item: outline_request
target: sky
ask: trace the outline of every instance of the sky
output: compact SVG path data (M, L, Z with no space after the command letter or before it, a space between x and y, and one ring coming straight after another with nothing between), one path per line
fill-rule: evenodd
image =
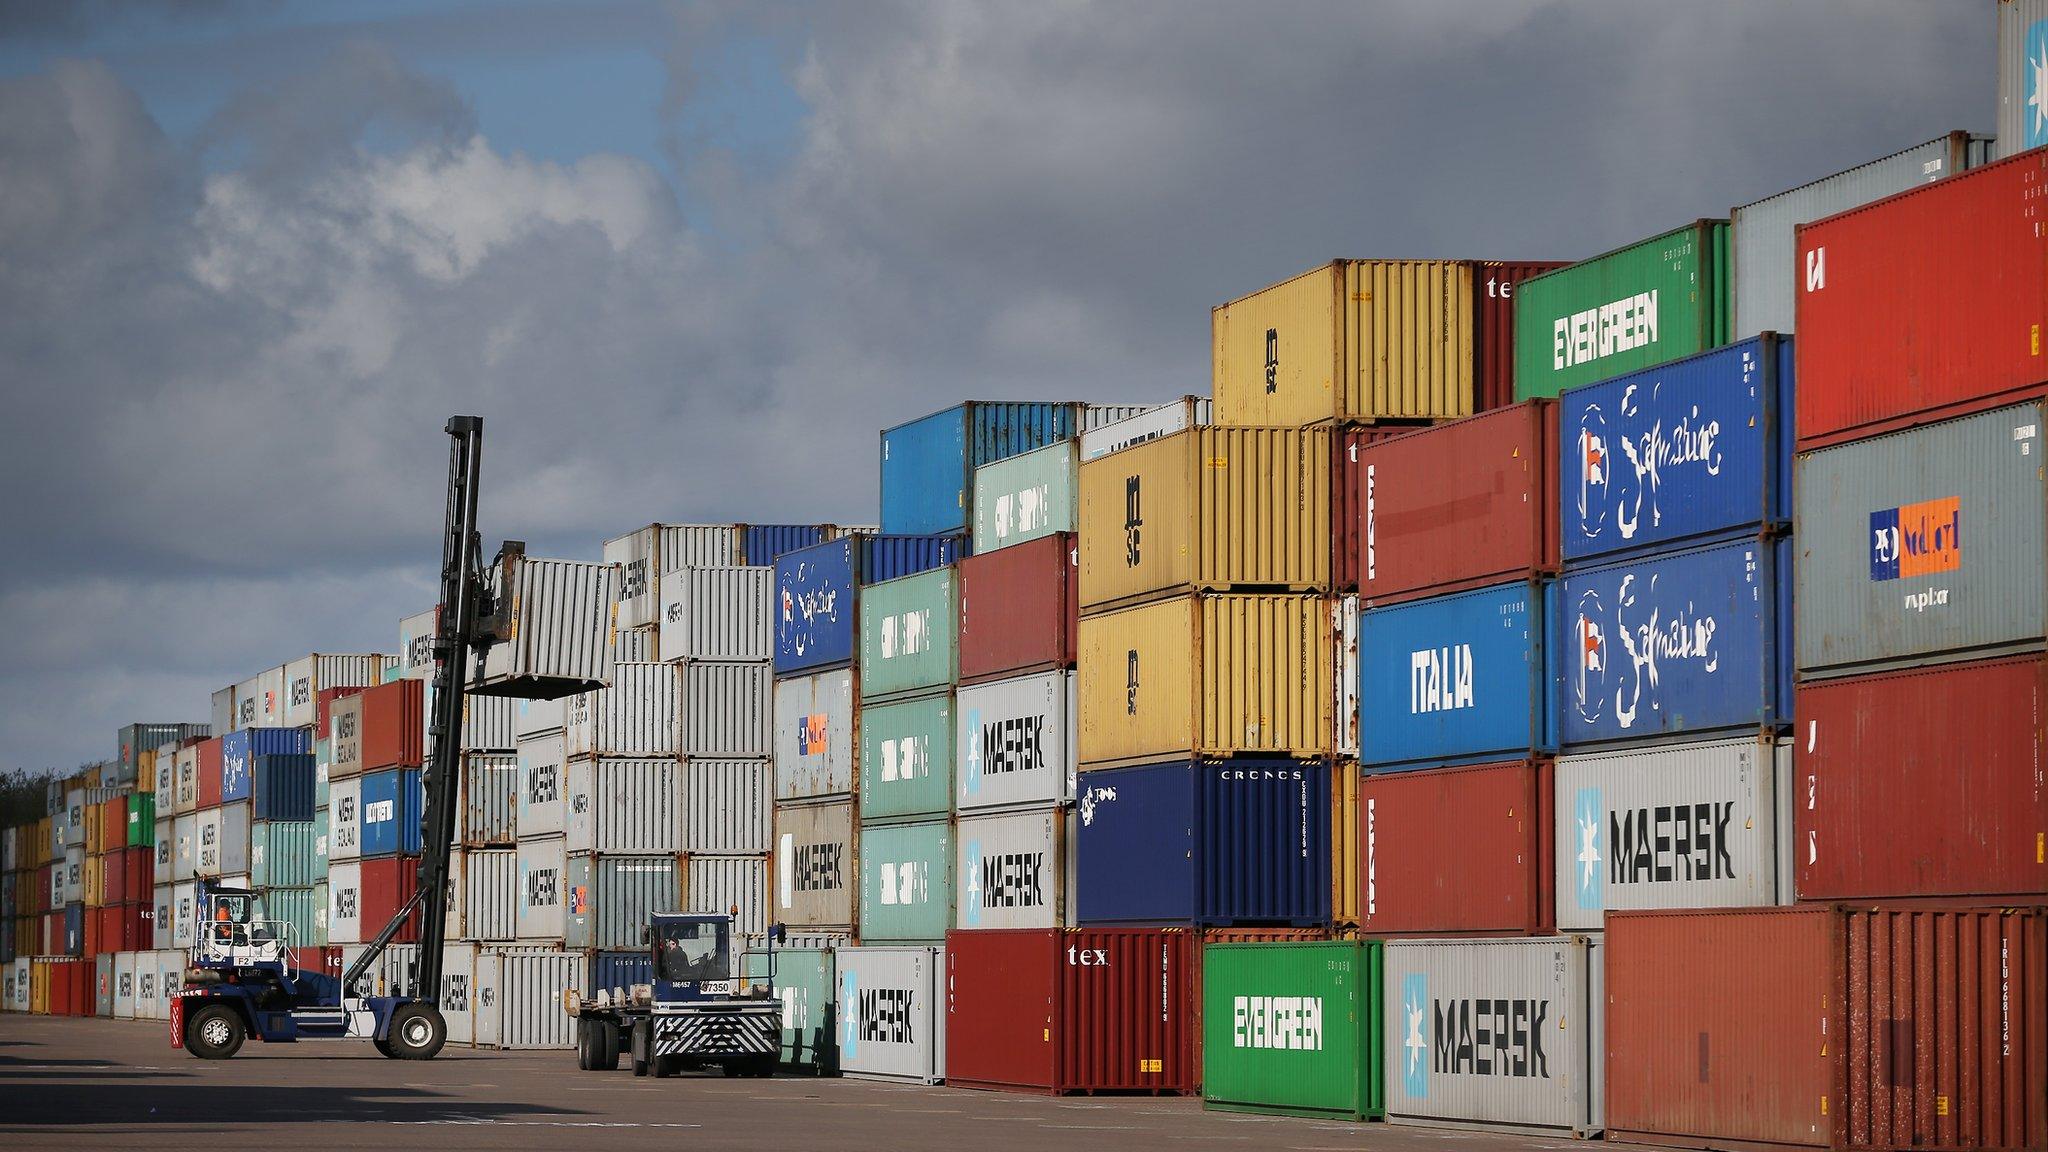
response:
M1993 4L1899 0L1358 0L1348 3L1069 2L429 3L424 0L17 0L0 7L0 364L10 416L1 422L0 767L67 768L112 756L122 723L206 719L211 691L310 652L395 651L398 621L433 601L450 414L485 417L481 531L541 554L597 559L604 539L653 521L874 521L878 429L968 398L1154 401L1208 390L1208 308L1338 256L1581 259L1993 117Z

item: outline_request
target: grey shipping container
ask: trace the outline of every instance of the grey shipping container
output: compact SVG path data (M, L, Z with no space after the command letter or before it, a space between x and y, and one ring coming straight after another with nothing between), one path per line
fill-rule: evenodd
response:
M685 857L683 886L684 910L693 913L735 914L736 928L742 935L757 936L765 932L771 919L768 886L768 856L729 856L691 855ZM808 929L798 929L797 934L804 934Z
M174 839L173 868L172 881L181 882L198 876L198 823L196 814L176 816L172 822Z
M247 801L226 805L220 811L221 872L225 875L250 872L251 825L251 804Z
M2048 77L2040 63L2048 37L2048 0L2002 0L1998 4L1995 129L1997 158L2002 158L2048 143L2048 91L2042 91Z
M613 656L616 663L637 662L655 662L661 660L659 645L659 632L653 625L641 628L616 630L613 639Z
M945 1070L944 949L936 947L850 947L836 951L841 1068L847 1076L938 1083Z
M1084 430L1079 439L1080 461L1086 462L1104 455L1182 431L1190 427L1205 426L1212 422L1212 402L1208 397L1187 396L1121 419Z
M200 877L219 878L224 872L222 856L222 809L216 808L201 811L196 817L196 872ZM67 893L63 899L65 903L83 898ZM76 872L75 866L69 866L67 870ZM68 888L76 881L67 881ZM75 850L67 849L67 854Z
M1734 340L1740 340L1767 331L1790 333L1794 329L1795 227L1852 209L1987 162L1992 139L1959 131L1732 210Z
M515 931L519 941L558 942L564 938L565 922L564 886L567 857L564 838L557 836L536 840L522 840L516 848L517 866Z
M594 856L577 854L568 858L567 889L572 895L565 918L564 943L574 949L619 949L639 947L651 914L678 911L681 907L681 882L675 855Z
M504 694L555 693L563 684L602 685L611 682L610 610L617 573L606 565L519 557L506 560L491 570L489 581L499 603L512 605L511 640L491 646L484 660L483 675L474 681L478 686Z
M766 760L731 760L691 758L683 761L682 852L722 855L766 855L771 849L772 769Z
M564 698L542 700L518 700L514 702L514 721L513 728L515 741L560 732L564 729L567 702Z
M1976 658L2039 648L2048 634L2048 582L2041 577L2048 548L2048 475L2044 475L2043 404L2032 402L1804 454L1795 463L1797 648L1799 671L1809 677Z
M382 682L382 674L385 658L379 654L323 655L313 654L287 663L282 669L285 697L281 723L287 727L303 727L315 724L317 695L321 690L342 687L373 686Z
M769 661L773 659L774 573L773 566L737 566L708 568L685 568L662 575L659 619L661 658L667 661Z
M674 853L680 849L681 825L679 806L681 762L671 757L602 757L570 761L567 767L566 822L567 850L571 853Z
M508 941L518 938L517 921L519 889L517 851L512 848L470 850L464 853L462 884L464 903L458 934L465 939L480 941Z
M772 752L771 730L773 714L772 674L769 663L692 662L681 668L682 689L680 751L683 755L731 758L769 757Z
M1076 767L1076 730L1075 673L1055 671L959 688L956 699L956 805L959 811L1070 802L1074 794Z
M561 834L565 827L566 769L563 734L556 733L521 741L516 752L518 767L518 805L517 826L522 836L531 837ZM341 784L336 782L335 795L340 796Z
M519 805L519 762L516 754L472 752L464 754L463 811L462 843L475 847L513 843L517 838L517 821Z
M1383 1041L1387 1114L1389 1121L1561 1132L1587 1137L1601 1131L1604 1112L1603 990L1600 946L1586 936L1524 939L1388 941L1385 946L1383 991L1388 1023Z
M988 814L962 814L956 824L956 927L963 929L1074 927L1073 883L1077 873L1071 807L1062 806Z
M563 1011L562 991L581 985L583 958L579 953L552 951L493 950L497 967L495 997L500 1015L497 1040L502 1049L566 1049L575 1046L575 1019ZM479 950L478 968L486 966L485 951Z
M799 806L778 806L774 813L774 920L797 929L846 929L856 925L857 871L854 811L850 801Z
M855 787L855 769L858 740L854 676L852 669L839 669L776 681L774 691L774 739L773 746L775 797L779 802L851 795Z
M235 686L231 685L213 692L211 697L210 726L212 732L224 734L234 729L236 715L235 698Z
M475 968L478 949L474 944L451 942L443 945L441 983L438 1005L445 1024L447 1043L459 1046L472 1046L475 1040L474 1014L475 1010Z
M656 586L658 582L658 525L650 525L605 541L602 547L602 557L605 564L614 566L616 573L614 622L619 629L639 628L654 623Z
M167 884L183 877L176 876L176 865L174 819L167 817L155 822L153 837L154 858L152 880L157 885Z
M732 566L739 563L739 526L734 523L701 523L697 524L659 524L659 572L664 574L685 567Z
M678 707L682 688L678 669L672 665L654 662L616 664L612 687L575 696L566 707L564 753L571 757L591 755L675 755L678 750Z
M1788 739L1763 737L1635 748L1592 755L1560 757L1555 766L1555 858L1556 924L1563 931L1599 931L1607 910L1743 907L1789 902L1789 860L1781 864L1782 815L1790 809L1791 749Z

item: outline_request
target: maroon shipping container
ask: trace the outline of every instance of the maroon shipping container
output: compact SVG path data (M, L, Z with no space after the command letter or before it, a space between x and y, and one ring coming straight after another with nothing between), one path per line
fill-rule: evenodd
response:
M1999 406L2040 393L2048 374L2048 231L2042 228L2042 200L2048 196L2048 150L2035 150L1800 227L1797 231L1800 285L1796 300L1796 430L1801 451Z
M349 686L322 689L316 694L315 703L316 709L315 740L324 740L329 738L329 722L331 705L337 700L358 695L367 690L368 686Z
M196 763L197 807L203 809L215 808L221 806L223 778L222 738L212 737L196 745Z
M950 930L947 935L946 1080L950 1085L1065 1093L1192 1093L1196 1086L1194 1050L1200 1045L1197 1015L1188 1000L1197 961L1192 934L1179 929Z
M102 863L103 890L101 898L103 903L116 904L149 899L153 893L153 849L145 847L127 847L105 854Z
M1358 583L1362 606L1370 607L1555 573L1559 562L1559 540L1556 468L1557 410L1554 400L1532 400L1507 408L1363 446L1357 470L1355 525L1345 529L1357 533Z
M1358 785L1358 853L1359 929L1367 936L1548 933L1553 924L1552 762L1541 758L1478 766L1365 774Z
M128 797L117 794L114 798L99 805L96 813L88 806L88 820L96 814L102 824L97 839L102 852L109 852L128 842Z
M142 950L151 946L150 906L142 903L126 903L87 909L87 916L91 924L92 954Z
M396 767L418 767L422 765L424 736L423 691L424 682L419 680L398 680L361 691L361 724L362 770L366 773Z
M1474 413L1487 412L1514 404L1514 330L1513 287L1522 281L1567 265L1563 262L1478 262L1474 274L1476 359Z
M964 559L959 562L959 680L964 685L1035 672L1074 667L1078 611L1074 534L1060 533Z
M1358 592L1362 516L1360 456L1364 446L1434 426L1427 422L1387 422L1373 425L1337 428L1332 449L1331 485L1332 577L1334 589L1340 593Z
M1610 913L1605 924L1607 1138L1705 1148L1813 1146L1829 1148L2048 1148L2048 917L2038 910L1947 908L1877 909L1818 905L1779 909Z
M91 1016L95 1003L93 983L95 964L90 959L55 962L48 965L48 1013L54 1016Z
M2048 746L2048 658L2031 656L1803 684L1795 690L1797 786L1794 791L1796 891L1803 899L1866 899L1941 896L2048 897L2048 782L2044 782L2043 749Z
M361 895L360 922L365 937L373 936L384 928L417 890L419 860L415 857L393 857L361 859ZM418 916L411 916L392 942L411 943L417 940Z

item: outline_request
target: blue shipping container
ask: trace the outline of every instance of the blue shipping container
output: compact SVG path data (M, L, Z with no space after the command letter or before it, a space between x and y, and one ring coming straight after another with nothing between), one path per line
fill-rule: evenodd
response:
M969 553L970 538L963 535L919 536L862 534L854 537L859 553L857 571L861 585L874 584L939 568L956 562Z
M1083 773L1078 791L1077 917L1081 922L1199 925L1322 925L1331 917L1331 782L1326 762L1265 759L1163 764Z
M63 926L64 924L63 955L78 957L83 955L84 943L85 906L81 903L71 903L64 906Z
M311 821L316 807L316 763L314 755L309 754L259 755L255 757L250 794L253 819L276 821Z
M961 533L971 526L972 473L974 468L1077 436L1080 407L1078 403L971 401L886 430L881 433L881 526L885 533L912 534Z
M222 804L251 799L253 763L257 756L309 754L313 751L308 733L299 728L247 728L228 733L222 739Z
M1555 746L1554 726L1547 706L1551 693L1547 670L1545 621L1553 616L1554 582L1513 583L1366 611L1359 616L1361 763L1373 768L1424 767L1520 758Z
M1561 740L1567 746L1734 729L1767 729L1791 722L1791 541L1743 541L1633 559L1602 567L1566 571L1552 641L1558 671L1556 708Z
M1563 556L1566 562L1667 547L1678 541L1700 542L1784 525L1790 519L1793 395L1792 339L1767 334L1710 352L1562 393L1560 400L1560 512Z
M598 951L591 954L588 967L586 994L592 995L601 990L630 990L634 984L652 984L652 961L650 953L645 949L636 951Z
M743 565L764 566L773 564L780 555L828 541L836 536L836 529L829 525L775 524L739 524L738 531L739 563Z
M360 807L360 840L362 856L417 855L421 852L421 818L423 807L422 777L419 769L391 769L362 776Z
M855 657L858 622L856 591L860 585L914 574L953 563L964 553L964 536L900 536L864 534L846 537L783 554L775 560L777 595L776 645L773 668L778 677L849 665Z

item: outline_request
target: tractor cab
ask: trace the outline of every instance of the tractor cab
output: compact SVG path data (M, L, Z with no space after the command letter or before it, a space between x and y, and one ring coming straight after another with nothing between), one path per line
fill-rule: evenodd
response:
M654 1002L671 1005L731 997L737 971L732 942L732 920L724 915L654 914L648 932L652 953L651 981Z
M292 959L289 923L265 918L259 897L253 892L202 882L198 896L197 920L192 956L193 967L211 969L290 968Z

